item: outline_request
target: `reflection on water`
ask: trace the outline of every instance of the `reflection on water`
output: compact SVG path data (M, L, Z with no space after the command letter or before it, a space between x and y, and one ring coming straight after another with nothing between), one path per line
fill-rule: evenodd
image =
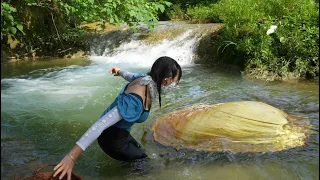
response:
M319 89L317 84L305 82L297 83L269 82L243 79L240 75L221 72L200 66L183 67L183 76L177 88L174 92L163 97L163 106L160 111L158 104L154 104L148 121L142 124L137 124L133 127L132 134L142 144L148 155L153 158L150 161L130 164L118 162L106 156L95 142L86 150L77 162L75 172L86 179L250 179L319 179L319 131L313 131L307 141L305 146L274 153L240 154L199 152L188 150L176 150L170 147L165 147L155 142L152 135L151 127L156 118L162 114L187 107L196 104L212 104L242 100L251 100L265 102L282 110L287 113L308 118L315 129L319 129ZM129 70L147 72L149 69L132 65L109 63L92 64L88 61L78 60L62 65L57 60L42 66L35 63L16 66L2 66L1 93L1 179L11 179L18 176L28 176L39 167L48 164L56 164L68 152L86 129L97 120L102 112L114 99L119 91L126 82L119 77L114 77L108 74L109 68L115 66Z
M41 59L39 60L23 61L19 61L12 63L7 63L1 64L1 78L6 78L14 76L20 76L29 78L34 74L44 75L45 74L40 72L42 71L48 71L46 72L57 70L68 66L75 65L83 66L91 64L89 63L91 62L87 60L73 59ZM33 71L39 71L39 73L29 73ZM29 75L27 76L23 76L27 74Z

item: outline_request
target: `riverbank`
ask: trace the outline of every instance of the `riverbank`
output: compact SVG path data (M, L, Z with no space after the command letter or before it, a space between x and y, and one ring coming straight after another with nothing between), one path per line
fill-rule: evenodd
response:
M175 4L167 11L168 19L183 19L192 21L198 23L224 23L225 27L217 34L210 36L204 45L213 44L211 52L216 52L209 55L212 57L207 58L209 63L216 64L224 63L235 64L242 66L246 74L259 78L278 79L293 79L297 78L314 79L319 77L319 1L313 0L294 0L289 2L285 0L273 1L242 0L236 1L231 0L215 1L188 1L184 4L177 0L170 0Z
M218 47L221 34L225 27L225 25L221 23L213 23L199 24L186 21L160 21L154 30L155 31L150 31L147 26L141 25L138 32L126 25L116 26L106 23L104 24L105 28L101 28L101 23L82 24L76 32L85 32L75 40L77 45L72 47L70 44L64 46L64 49L58 48L44 51L38 48L34 53L30 53L26 55L18 55L9 57L7 62L15 62L23 60L36 60L57 58L72 59L77 59L79 58L86 59L93 55L104 56L105 50L108 49L109 53L123 44L132 41L138 41L145 45L152 46L161 43L165 40L171 41L188 31L197 31L189 38L197 38L197 42L194 44L192 61L197 64L203 64L210 67L223 69L226 71L239 73L248 78L262 79L268 81L292 81L309 80L318 81L318 76L314 76L311 78L297 74L293 72L289 72L284 75L280 75L276 72L258 67L251 66L248 68L245 64L246 60L242 55L244 54L234 54L230 48L230 46L235 46L231 43L222 47L223 46Z
M223 25L218 23L212 24L198 24L190 23L187 21L160 21L154 30L150 31L146 25L142 24L136 29L133 28L126 25L122 25L118 26L107 23L103 24L105 28L100 27L103 26L99 22L80 25L79 28L74 30L72 42L67 41L63 44L59 44L54 47L50 45L45 45L40 47L36 47L31 51L27 53L21 49L25 45L18 41L9 41L13 44L7 44L7 47L3 44L1 60L2 63L9 62L14 62L22 60L32 60L56 58L86 58L91 55L89 54L96 53L91 50L97 45L105 44L103 48L110 49L118 48L121 44L129 42L133 40L138 40L147 45L155 45L165 40L171 41L189 30L193 30L197 29L197 31L191 38L196 37L200 39L211 33L215 33L221 29ZM199 56L195 55L194 60L200 63ZM11 49L8 47L14 47Z

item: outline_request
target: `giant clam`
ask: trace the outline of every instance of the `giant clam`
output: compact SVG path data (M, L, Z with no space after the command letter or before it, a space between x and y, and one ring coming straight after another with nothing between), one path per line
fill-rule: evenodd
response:
M171 146L177 149L183 148L192 149L199 151L213 151L220 152L227 151L235 153L246 152L272 152L279 151L295 147L304 145L308 133L307 129L308 121L303 121L299 118L287 114L281 110L265 103L253 101L238 101L236 102L230 102L212 105L199 105L171 112L160 117L156 120L152 127L154 134L153 134L156 141L166 146Z

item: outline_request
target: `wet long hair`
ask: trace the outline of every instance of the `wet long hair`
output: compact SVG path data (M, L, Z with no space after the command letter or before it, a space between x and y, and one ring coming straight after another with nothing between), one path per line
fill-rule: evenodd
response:
M182 75L182 71L180 65L175 60L171 58L166 56L162 56L156 60L152 66L151 71L148 73L147 74L151 76L154 82L156 82L157 86L157 90L159 95L159 103L161 109L161 82L166 78L172 77L173 79L179 72L178 81L179 81Z

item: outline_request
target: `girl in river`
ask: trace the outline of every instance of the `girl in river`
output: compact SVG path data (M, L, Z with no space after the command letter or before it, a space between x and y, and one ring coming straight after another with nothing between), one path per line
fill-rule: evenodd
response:
M94 140L98 139L98 142L102 150L111 157L117 160L124 161L133 161L139 159L147 158L147 156L139 144L130 134L131 126L135 123L140 123L145 121L148 117L152 102L158 101L161 109L161 94L164 94L172 90L179 81L182 75L182 71L180 65L172 58L164 56L157 59L152 66L151 70L148 74L140 73L132 73L116 68L111 68L110 73L115 75L119 75L128 81L129 83L124 86L115 100L102 114L99 120L94 123L83 135L76 143L72 150L63 158L59 164L54 167L54 177L60 173L60 180L67 174L68 180L71 180L71 174L75 164L75 162L80 155Z

